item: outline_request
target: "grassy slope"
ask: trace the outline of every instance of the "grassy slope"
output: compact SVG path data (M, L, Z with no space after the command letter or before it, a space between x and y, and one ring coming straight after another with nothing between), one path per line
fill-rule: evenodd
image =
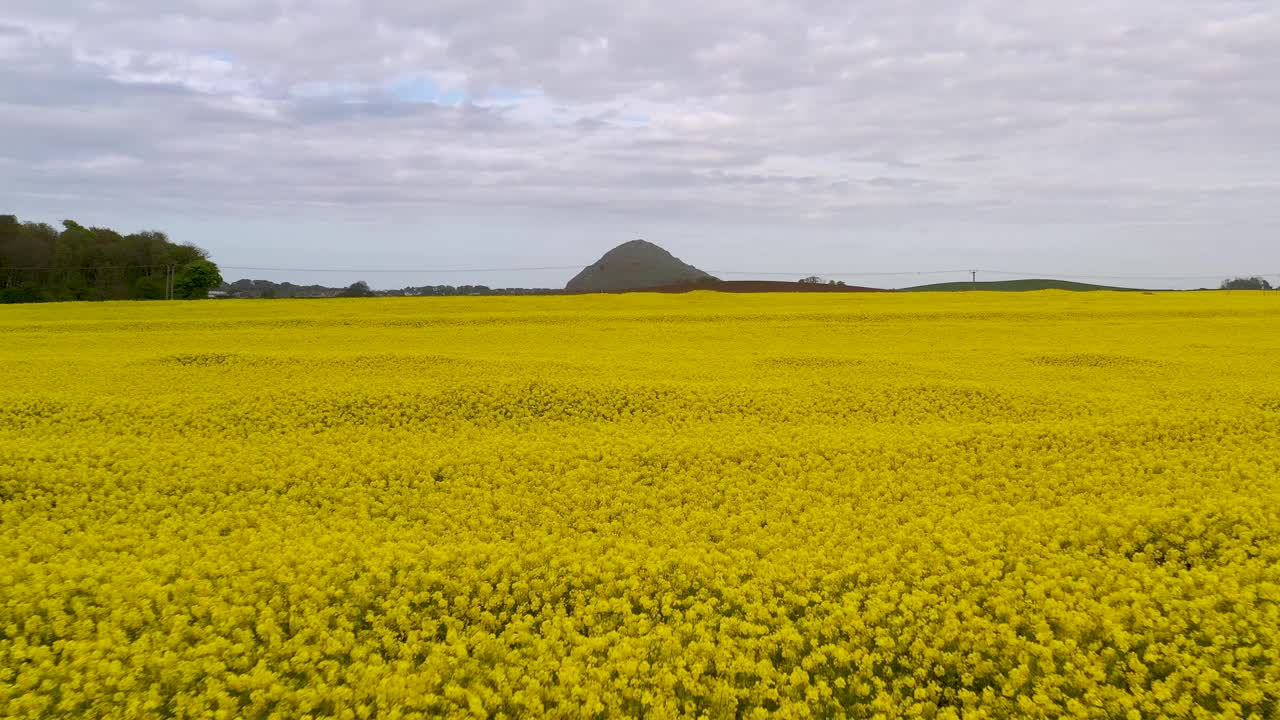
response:
M953 282L932 284L903 288L904 291L963 291L974 290L997 291L1029 291L1053 289L1081 291L1109 290L1124 291L1139 291L1139 288L1117 287L1050 279L1025 279L1021 280L970 282Z

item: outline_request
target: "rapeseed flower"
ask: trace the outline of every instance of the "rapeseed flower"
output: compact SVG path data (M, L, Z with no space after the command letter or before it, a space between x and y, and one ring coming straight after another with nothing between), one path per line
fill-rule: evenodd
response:
M11 717L367 718L490 717L1271 717L1280 712L1280 313L1276 297L1238 293L723 295L70 304L0 308L0 715Z

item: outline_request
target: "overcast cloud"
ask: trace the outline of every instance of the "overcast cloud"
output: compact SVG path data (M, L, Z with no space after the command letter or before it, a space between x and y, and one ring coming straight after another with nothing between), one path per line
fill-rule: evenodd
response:
M363 278L377 286L470 281L501 285L560 285L573 271L449 274L273 273L236 267L403 268L583 265L620 241L642 236L709 270L837 273L976 268L1073 274L1280 273L1280 6L1271 0L1128 1L735 0L599 2L592 0L277 0L7 0L0 9L0 211L49 222L68 217L125 229L158 228L209 248L227 275L344 283ZM913 278L851 278L868 284L905 285ZM1206 281L1189 278L1160 284L1197 287Z

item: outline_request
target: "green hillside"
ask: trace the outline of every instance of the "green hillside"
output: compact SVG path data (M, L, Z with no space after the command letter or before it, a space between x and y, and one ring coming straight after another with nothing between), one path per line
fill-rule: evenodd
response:
M1023 279L1019 280L995 281L982 281L975 283L966 281L941 283L902 288L901 291L938 291L947 292L981 290L986 291L1030 291L1054 289L1076 291L1096 291L1100 290L1121 291L1141 291L1139 288L1118 287L1051 279Z

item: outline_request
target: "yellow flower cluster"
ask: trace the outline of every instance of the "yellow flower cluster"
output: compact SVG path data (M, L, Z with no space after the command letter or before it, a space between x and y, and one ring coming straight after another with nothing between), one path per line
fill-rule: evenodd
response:
M666 295L82 304L0 307L0 717L351 718L507 717L1264 718L1280 716L1280 296L1245 293Z

